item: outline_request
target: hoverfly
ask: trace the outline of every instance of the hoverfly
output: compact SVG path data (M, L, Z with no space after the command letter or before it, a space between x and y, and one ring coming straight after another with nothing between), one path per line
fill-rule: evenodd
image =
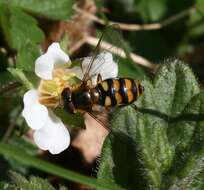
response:
M81 113L87 113L101 124L107 129L109 129L104 124L96 115L101 112L93 109L98 106L107 110L111 110L108 108L113 108L124 105L129 105L136 101L139 96L143 93L143 88L139 80L135 80L131 78L109 78L103 79L99 71L105 64L105 53L107 53L112 49L105 50L105 52L101 50L100 46L102 41L107 37L114 44L115 42L119 43L118 47L122 47L122 44L120 40L120 36L117 36L118 32L114 30L112 25L108 25L105 29L100 38L94 51L92 56L89 57L86 67L83 71L82 63L81 66L83 73L83 77L79 85L70 85L68 81L63 79L64 73L67 69L61 70L56 70L54 75L60 76L60 81L58 77L56 80L41 80L39 87L39 102L44 105L48 107L54 108L61 107L68 112L72 114ZM97 68L93 68L95 65L95 60L97 60L99 54L104 56L101 56L100 64L97 64ZM92 84L92 80L93 76L97 78L96 84Z
M73 89L69 87L64 88L61 94L64 109L68 112L73 114L79 112L86 112L96 119L93 113L93 105L97 105L101 106L105 108L109 108L117 106L126 105L132 104L142 94L144 89L141 84L139 80L135 80L131 78L111 78L103 80L99 72L97 76L97 81L96 85L93 85L88 82L91 78L90 72L94 62L100 52L100 44L104 37L108 35L113 35L109 32L112 30L112 26L108 26L102 34L91 58L87 68L85 72L81 83L78 87Z

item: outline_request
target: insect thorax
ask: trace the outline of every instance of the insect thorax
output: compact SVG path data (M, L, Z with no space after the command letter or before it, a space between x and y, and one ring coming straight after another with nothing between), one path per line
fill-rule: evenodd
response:
M97 104L99 98L99 94L97 90L93 89L88 88L90 87L84 86L80 86L72 91L70 88L68 88L64 89L62 93L63 105L65 110L71 113L75 113L79 111L91 111L94 104Z

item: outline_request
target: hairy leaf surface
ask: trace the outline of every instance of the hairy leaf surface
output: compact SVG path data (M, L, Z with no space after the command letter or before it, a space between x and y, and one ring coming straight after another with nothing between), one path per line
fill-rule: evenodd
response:
M102 153L102 159L98 175L98 180L108 183L115 183L127 189L147 189L151 188L156 189L168 189L177 183L187 183L187 177L192 180L189 186L196 182L196 178L203 173L203 154L202 147L204 139L203 126L204 115L203 104L203 93L199 93L199 85L194 75L188 66L178 61L173 61L162 65L152 82L148 81L142 81L145 90L143 96L133 105L121 109L114 114L112 121L113 132L106 141Z

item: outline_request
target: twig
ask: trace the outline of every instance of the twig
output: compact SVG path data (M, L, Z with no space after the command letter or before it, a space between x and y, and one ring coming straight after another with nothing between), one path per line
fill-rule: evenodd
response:
M159 23L147 24L130 24L122 23L118 22L108 21L109 24L114 24L118 25L121 30L133 31L144 30L158 30L179 20L190 14L197 9L195 8L197 7L193 6L185 10L180 12L180 13L174 15ZM108 24L105 21L92 14L89 13L75 6L74 9L77 12L82 14L88 18L98 23L99 24L104 25Z
M189 8L184 10L177 14L172 16L165 20L161 22L161 28L162 28L175 22L191 14L195 11L197 10L196 7L197 6L192 6Z
M74 44L71 48L70 47L68 51L70 56L72 54L79 49L86 41L85 38L83 38L81 39Z
M112 45L113 44L107 43L109 42L102 41L100 45L102 49L104 49L108 50L112 53L117 55L123 58L126 58L126 55L123 49L120 48ZM130 56L134 62L144 66L150 69L155 70L156 67L157 66L146 59L141 56L137 55L133 53L130 53ZM87 44L94 46L96 46L99 40L99 39L94 37L88 36L85 39Z

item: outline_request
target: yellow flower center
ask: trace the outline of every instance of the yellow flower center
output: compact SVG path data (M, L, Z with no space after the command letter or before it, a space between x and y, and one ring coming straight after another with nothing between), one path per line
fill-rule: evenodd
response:
M55 108L60 105L61 98L61 94L64 88L68 87L70 86L69 81L71 79L76 76L75 74L70 72L66 70L61 68L61 69L58 68L53 71L53 79L51 80L41 80L40 83L38 90L39 96L39 102L44 105L48 107L52 107Z

